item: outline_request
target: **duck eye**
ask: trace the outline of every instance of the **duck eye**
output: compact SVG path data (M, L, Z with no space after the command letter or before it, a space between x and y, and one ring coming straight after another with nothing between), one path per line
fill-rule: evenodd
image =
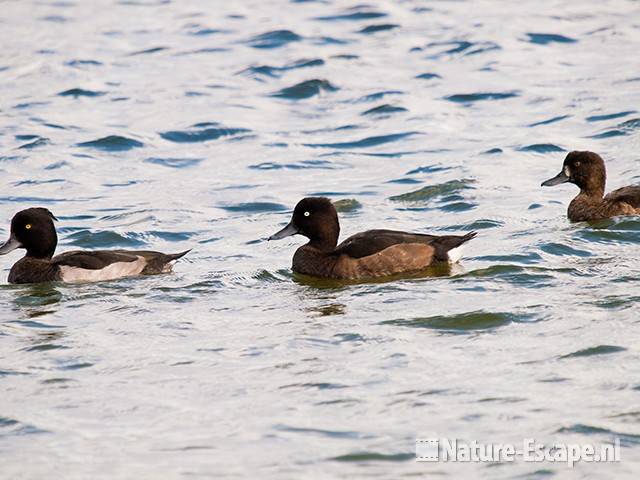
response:
M580 161L576 161L574 164L575 167L579 167L580 165Z
M32 227L32 225L30 224L26 224L25 227L25 229L30 230Z
M304 214L305 217L309 217L310 216L310 212L309 211L305 211Z

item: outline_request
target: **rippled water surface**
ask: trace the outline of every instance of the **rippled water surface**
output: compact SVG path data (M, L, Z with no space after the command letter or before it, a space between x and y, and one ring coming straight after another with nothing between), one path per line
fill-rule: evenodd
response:
M46 206L58 216L59 251L77 248L150 248L168 251L193 250L170 275L85 285L0 286L0 478L205 478L210 476L276 478L637 478L640 455L640 219L628 218L590 224L570 224L564 215L575 186L540 189L540 182L556 174L567 150L590 149L606 157L611 187L640 181L640 5L633 1L534 2L318 1L0 1L0 173L0 235L7 236L11 215L28 206ZM299 198L313 194L339 200L343 236L374 227L445 233L478 230L461 264L390 282L335 284L292 275L289 263L301 237L268 243L265 239L284 225ZM435 436L504 444L531 437L542 442L603 443L620 437L622 462L614 464L580 464L571 470L560 464L439 464L415 462L415 439ZM0 258L2 283L19 253Z

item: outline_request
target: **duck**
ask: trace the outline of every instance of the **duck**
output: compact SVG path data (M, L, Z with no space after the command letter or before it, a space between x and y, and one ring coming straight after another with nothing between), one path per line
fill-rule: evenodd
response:
M561 172L554 177L543 182L540 186L554 186L566 183L572 183L580 188L579 194L570 202L567 212L568 218L575 222L599 220L619 216L640 215L640 185L626 186L613 191L605 196L606 176L605 162L599 154L589 151L572 151L565 157Z
M190 250L172 254L168 254L152 251L112 250L80 251L70 251L54 256L58 240L54 223L58 219L47 208L34 207L17 212L12 219L9 238L0 248L0 255L4 255L14 250L21 248L26 250L26 255L12 266L8 278L9 283L18 284L35 283L59 281L64 282L90 282L110 280L126 277L164 273L170 272L175 261L187 254Z
M401 273L418 272L438 262L456 263L461 257L460 246L477 236L477 232L470 232L461 236L450 235L440 236L391 230L370 230L353 235L338 245L340 229L337 211L330 199L323 197L306 197L299 201L295 207L291 220L285 227L268 238L269 241L282 239L294 235L302 235L310 241L297 249L293 257L292 268L294 272L316 277L343 280L356 280L388 276Z

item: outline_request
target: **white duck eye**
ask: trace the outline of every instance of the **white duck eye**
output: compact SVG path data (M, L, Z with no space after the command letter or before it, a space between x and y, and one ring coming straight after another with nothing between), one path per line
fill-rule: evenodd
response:
M305 211L304 214L305 217L309 217L310 216L310 212L309 211Z

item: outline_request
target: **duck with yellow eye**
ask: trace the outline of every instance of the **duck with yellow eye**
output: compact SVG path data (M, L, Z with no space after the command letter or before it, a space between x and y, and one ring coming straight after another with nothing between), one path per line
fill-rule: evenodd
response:
M47 208L31 208L18 212L12 219L9 240L0 247L0 256L22 247L26 251L26 255L12 266L8 279L10 283L34 283L52 281L79 282L108 280L139 275L145 275L169 272L176 260L185 255L188 251L175 254L165 254L160 252L116 250L88 251L72 251L53 256L57 245L57 236L54 224L55 217Z

